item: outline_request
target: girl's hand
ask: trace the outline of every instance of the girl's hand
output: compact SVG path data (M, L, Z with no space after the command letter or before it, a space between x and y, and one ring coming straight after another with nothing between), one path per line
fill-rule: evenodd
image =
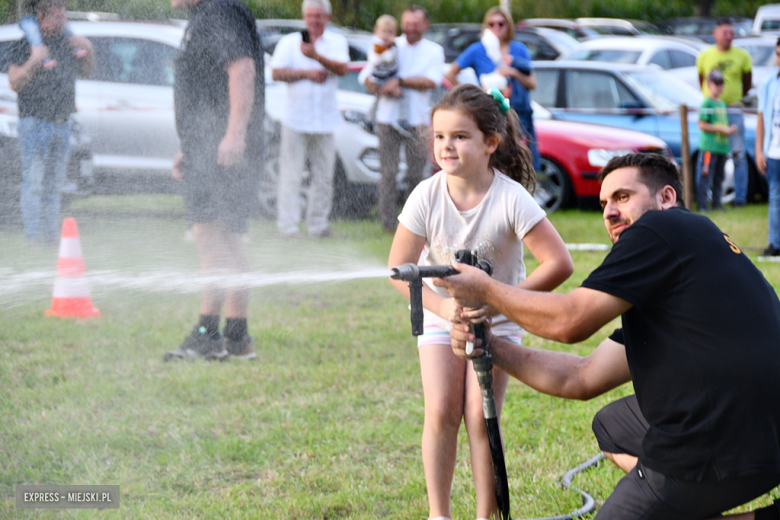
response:
M458 304L454 298L445 298L443 301L439 310L439 316L453 323L460 323L464 321L461 317L463 313L464 309Z
M494 309L487 305L477 308L463 308L460 317L462 322L473 323L485 323L491 316L495 315Z

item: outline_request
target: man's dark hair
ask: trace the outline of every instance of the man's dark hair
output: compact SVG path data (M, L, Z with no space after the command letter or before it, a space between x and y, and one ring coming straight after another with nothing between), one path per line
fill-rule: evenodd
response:
M57 8L61 7L65 8L67 5L67 0L34 0L33 5L34 12L38 15L49 13L53 8Z
M733 22L731 18L721 18L717 20L716 25L716 26L727 25L733 25Z
M412 4L404 9L404 12L422 12L424 17L427 22L428 19L428 13L426 9L420 5Z
M669 185L675 190L677 197L677 205L684 205L684 191L680 173L676 165L665 156L653 153L634 153L612 158L603 169L599 172L598 179L601 183L612 171L626 167L634 167L638 169L640 181L648 187L651 194L654 195L665 186Z

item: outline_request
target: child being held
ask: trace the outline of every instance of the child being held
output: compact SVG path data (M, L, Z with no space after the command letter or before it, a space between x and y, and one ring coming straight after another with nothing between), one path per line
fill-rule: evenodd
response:
M697 170L696 197L700 211L708 211L708 191L712 190L712 209L722 209L721 196L725 162L730 152L730 148L728 136L734 133L738 128L734 125L729 125L727 110L727 106L723 100L719 99L724 87L724 77L720 69L713 69L706 77L709 93L709 97L705 99L701 107L698 124L701 131L699 149L699 166Z
M371 68L371 81L380 88L390 80L398 77L399 65L399 51L395 41L397 30L397 21L393 16L385 14L379 17L375 23L373 45L368 55L368 61ZM408 102L403 94L402 87L402 95L399 101L399 124L402 128L407 126L408 116Z

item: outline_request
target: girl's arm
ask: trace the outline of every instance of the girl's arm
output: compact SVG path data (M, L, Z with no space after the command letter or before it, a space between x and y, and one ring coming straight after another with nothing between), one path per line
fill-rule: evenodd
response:
M570 255L563 241L557 231L546 217L539 222L523 237L523 243L541 264L522 282L516 286L524 289L540 291L552 291L567 279L573 272L573 263Z
M387 267L392 268L407 263L417 264L421 253L426 242L425 238L413 233L401 224L399 224L392 244ZM460 321L459 317L461 310L456 304L454 298L445 298L423 284L422 289L423 307L440 317L453 321ZM393 286L409 300L409 291L408 282L390 279Z
M523 243L541 264L523 281L516 286L520 288L539 291L551 291L557 287L573 273L573 263L570 255L562 239L547 218L543 218L523 237ZM463 321L470 320L474 322L484 321L483 316L495 316L500 312L491 306L487 305L477 309L465 309L460 316Z

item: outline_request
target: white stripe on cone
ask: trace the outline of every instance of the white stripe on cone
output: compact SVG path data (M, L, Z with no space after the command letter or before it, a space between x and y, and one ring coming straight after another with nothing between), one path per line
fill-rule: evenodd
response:
M87 280L84 276L77 278L57 278L55 281L53 295L54 298L63 298L86 297L90 296Z
M80 242L78 238L62 238L60 243L59 258L82 258L82 253L80 245Z

